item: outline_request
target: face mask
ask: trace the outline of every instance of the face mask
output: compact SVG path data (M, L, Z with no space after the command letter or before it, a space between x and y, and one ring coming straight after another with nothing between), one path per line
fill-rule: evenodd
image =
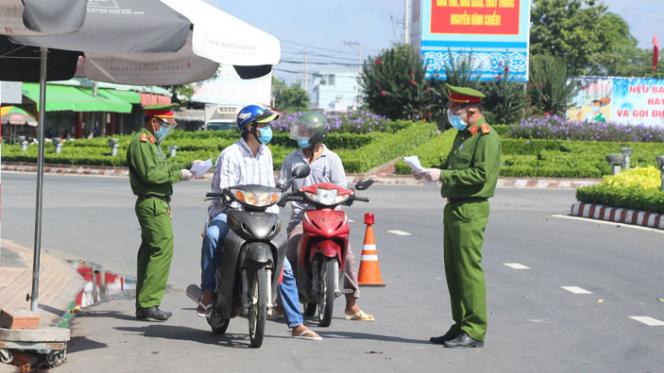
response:
M161 142L162 141L166 138L169 133L171 128L167 126L160 125L160 126L159 130L155 131L155 133L154 134L157 140L157 142Z
M299 137L297 140L298 146L303 149L306 149L310 147L311 146L310 139L311 138L303 137Z
M265 145L267 145L271 140L273 136L273 134L272 130L270 126L266 126L258 129L258 134L257 138L259 142Z
M600 107L598 106L593 106L592 108L592 112L595 113L601 112L600 111Z
M452 114L450 110L447 113L448 120L453 127L454 128L460 131L466 130L467 124L460 116Z

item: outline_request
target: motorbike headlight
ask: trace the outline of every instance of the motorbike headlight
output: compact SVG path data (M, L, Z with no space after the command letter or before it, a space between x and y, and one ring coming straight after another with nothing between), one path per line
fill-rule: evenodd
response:
M346 201L351 195L339 195L337 189L330 190L319 188L316 193L304 192L307 198L316 203L327 206L335 206L340 204Z
M240 190L232 190L233 193L237 201L244 204L257 207L265 207L273 205L277 203L280 199L281 193L275 192L252 192Z

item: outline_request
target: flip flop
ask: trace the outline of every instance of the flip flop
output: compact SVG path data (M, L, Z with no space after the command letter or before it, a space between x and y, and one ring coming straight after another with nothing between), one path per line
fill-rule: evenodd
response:
M361 310L351 315L349 314L345 314L345 319L347 320L362 321L375 321L375 317L373 315L365 313L365 312Z
M312 330L309 329L304 331L297 335L294 335L293 338L309 340L318 341L322 340L323 338Z
M211 315L212 307L213 303L206 305L201 302L199 302L197 306L196 311L197 316L202 317L208 317ZM199 311L202 310L203 312Z

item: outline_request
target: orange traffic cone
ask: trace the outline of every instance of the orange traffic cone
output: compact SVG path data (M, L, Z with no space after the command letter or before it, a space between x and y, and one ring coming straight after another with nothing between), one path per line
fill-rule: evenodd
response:
M358 278L358 282L360 286L373 286L380 287L385 286L382 278L377 253L373 225L375 222L374 214L368 213L365 216L366 231L364 241Z

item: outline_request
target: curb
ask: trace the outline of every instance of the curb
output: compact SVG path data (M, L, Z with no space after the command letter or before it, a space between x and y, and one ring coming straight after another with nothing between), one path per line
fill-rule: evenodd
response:
M567 179L545 178L499 178L497 187L502 188L527 189L574 189L599 183L600 179ZM129 173L127 168L123 167L88 166L44 165L44 172L48 174L67 175L128 177ZM397 175L386 173L369 173L360 174L348 174L348 178L356 182L365 177L372 177L376 184L387 185L397 185L420 186L427 184L408 175ZM36 172L36 165L28 163L10 163L4 162L2 165L2 171L15 172L24 172L31 173ZM197 179L211 180L213 173L209 173L204 176Z
M639 226L664 230L664 214L628 209L611 207L607 206L577 202L571 206L571 211L570 215L573 216L593 219Z

